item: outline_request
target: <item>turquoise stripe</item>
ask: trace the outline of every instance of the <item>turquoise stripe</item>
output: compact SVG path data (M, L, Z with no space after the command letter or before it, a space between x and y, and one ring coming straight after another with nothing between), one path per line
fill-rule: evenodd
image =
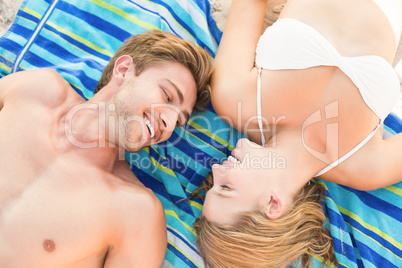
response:
M384 123L384 129L393 135L397 134L395 131L386 125Z
M37 69L37 66L32 65L25 60L22 60L19 66L22 70L30 70Z
M22 46L26 45L27 39L23 37L12 32L11 31L7 37L8 39L13 41L21 45Z
M355 194L344 189L335 184L329 182L325 182L333 198L338 197L335 202L341 207L346 208L351 212L357 214L362 220L368 224L379 227L378 222L375 215L378 215L378 217L386 217L388 221L392 221L389 223L384 225L384 226L389 224L402 227L402 223L396 221L392 218L375 209L373 209L364 204ZM384 199L382 194L377 196L385 201L388 199L389 203L394 203L399 201L396 200L402 200L400 197L386 190L381 190L387 198ZM394 196L394 199L391 197ZM399 205L400 208L402 205Z
M201 39L208 48L215 53L216 53L218 46L211 34L208 25L208 21L204 13L194 1L182 0L177 0L178 5L180 5L180 10L183 15L187 15L186 20L187 21L192 23L190 26L196 34L199 39Z
M81 82L77 77L73 76L68 73L61 71L60 72L60 73L64 78L67 81L71 84L78 88L86 98L87 99L91 98L93 96L93 92L90 90L85 88L83 84Z
M107 34L102 31L98 30L92 33L88 32L88 28L94 27L88 23L80 18L74 16L60 10L58 10L53 13L57 13L49 20L49 23L53 23L60 27L60 28L64 30L64 33L80 42L85 41L99 47L104 49L104 51L97 51L108 56L112 56L113 54L122 43L122 42L114 37ZM87 46L87 44L83 43L83 46ZM65 22L60 22L61 18L64 18L61 20ZM103 48L105 45L107 43L107 47ZM82 41L77 39L78 36Z
M159 25L160 17L147 11L140 8L136 5L127 1L121 1L117 2L112 5L104 1L88 0L91 1L95 1L99 6L101 8L110 15L108 21L133 34L139 33L138 31L134 31L132 27L142 27L141 31L155 29ZM121 24L123 23L127 23L127 25Z
M19 55L18 55L13 67L12 72L13 72L17 71L19 64L20 66L20 61L22 60L32 43L34 42L37 35L41 28L45 22L49 17L52 13L59 0L54 0L54 1L45 12L34 32L31 37L25 45L23 49Z
M192 232L192 226L191 226L195 219L195 218L187 214L184 214L182 210L175 208L172 207L172 209L165 209L167 225L172 226L190 241L195 241L196 237L195 236ZM174 215L174 212L178 213L176 214L178 215ZM172 214L173 212L173 215L169 215Z
M32 30L32 31L36 28L37 24L36 23L19 16L18 25L20 25L27 29Z
M14 62L17 56L13 53L11 51L5 50L1 50L1 52L2 56L11 62Z
M101 65L106 66L108 62L100 58L88 53L77 47L72 45L63 39L59 36L48 30L44 30L39 34L43 37L57 44L65 49L74 55L78 58L83 58L81 59L89 58L97 62ZM56 55L46 52L43 54L37 54L44 58L49 59L42 56L46 54L51 54L50 58L51 58L55 61L55 65L60 65L61 62L63 62L63 66L67 66L75 70L83 70L87 76L95 80L99 80L103 71L91 68L83 62L78 62L74 64L68 61L66 61L61 57L57 57Z
M68 68L70 69L84 72L88 77L94 77L95 81L99 79L101 75L101 72L95 69L89 67L82 61L74 63L66 61L62 57L59 57L47 51L46 49L35 44L31 46L30 52L37 55L42 58L51 63L52 66L63 66L63 68ZM91 89L86 89L85 87L79 79L79 78L70 75L66 73L66 79L68 76L68 81L70 82L79 88L82 89L85 96L91 96L92 94Z
M25 7L26 8L30 9L38 13L43 15L49 7L49 5L46 1L40 0L36 0L34 1L27 1Z

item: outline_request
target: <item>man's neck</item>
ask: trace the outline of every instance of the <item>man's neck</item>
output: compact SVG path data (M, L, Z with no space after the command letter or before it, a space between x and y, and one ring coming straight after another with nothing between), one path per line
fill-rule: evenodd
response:
M116 161L121 160L125 158L125 150L119 147L117 142L110 141L109 136L110 131L114 132L117 130L108 128L108 116L103 111L105 105L96 104L92 102L84 102L78 104L73 107L62 116L57 130L57 139L55 142L55 146L58 151L67 154L71 153L73 157L80 157L84 161L96 166L106 171L111 172Z

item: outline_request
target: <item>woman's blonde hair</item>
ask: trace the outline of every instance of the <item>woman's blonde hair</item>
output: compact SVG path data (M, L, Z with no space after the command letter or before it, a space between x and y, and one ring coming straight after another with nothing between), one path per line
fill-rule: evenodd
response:
M210 79L212 70L210 58L209 54L203 49L197 46L190 41L184 40L173 34L168 32L157 30L150 31L135 35L127 39L111 59L105 68L94 92L95 93L108 84L111 78L116 60L123 55L127 55L131 56L135 65L135 75L139 76L147 67L156 66L162 63L179 63L190 71L195 81L197 89L197 98L195 106L195 110L199 110L207 105L210 99Z
M287 267L296 261L301 263L303 267L310 267L313 255L322 257L322 262L329 266L333 263L336 267L338 263L334 254L332 237L323 225L325 218L321 202L324 191L322 186L318 184L311 184L304 187L296 198L291 208L282 216L278 219L274 220L269 219L264 213L258 211L243 213L233 226L220 226L209 221L203 216L197 219L194 225L197 235L197 240L204 262L208 263L217 268L228 267L256 268L260 267L279 268ZM205 190L205 185L200 188Z

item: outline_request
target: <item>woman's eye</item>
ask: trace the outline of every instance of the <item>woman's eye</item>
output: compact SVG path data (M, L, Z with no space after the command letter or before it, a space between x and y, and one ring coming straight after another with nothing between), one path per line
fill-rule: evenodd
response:
M167 90L163 90L164 93L166 98L169 103L171 102L171 100L169 96L166 91Z

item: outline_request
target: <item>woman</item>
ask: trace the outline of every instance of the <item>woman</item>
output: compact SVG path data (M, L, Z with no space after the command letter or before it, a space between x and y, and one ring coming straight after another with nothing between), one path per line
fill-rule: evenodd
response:
M402 168L399 162L402 154L402 134L382 140L382 123L397 101L399 94L399 81L391 65L400 36L402 5L400 0L381 1L377 0L348 1L344 0L289 0L276 23L261 35L266 0L234 0L215 62L212 84L212 102L216 112L232 125L247 135L250 140L240 140L230 158L221 165L213 165L213 186L207 193L201 218L195 223L200 249L204 259L216 267L284 267L299 259L305 267L309 266L312 255L322 255L324 264L336 263L330 236L322 225L325 219L320 203L322 190L318 185L306 185L313 176L361 190L372 190L399 182L402 177Z

